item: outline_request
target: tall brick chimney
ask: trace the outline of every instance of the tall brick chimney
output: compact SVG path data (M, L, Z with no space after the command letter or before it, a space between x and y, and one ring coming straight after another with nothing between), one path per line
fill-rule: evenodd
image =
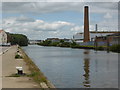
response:
M90 34L89 29L89 8L90 7L86 6L84 8L84 42L89 42L90 40L90 39L89 32Z

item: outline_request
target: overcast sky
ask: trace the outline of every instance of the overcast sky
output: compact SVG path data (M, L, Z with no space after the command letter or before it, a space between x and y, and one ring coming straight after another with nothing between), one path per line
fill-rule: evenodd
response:
M110 31L114 31L118 30L118 3L116 2L3 2L2 5L2 18L0 17L2 20L2 27L5 31L13 33L21 33L27 35L29 39L44 39L52 37L65 38L72 38L73 35L80 32L83 32L83 17L83 10L85 5L87 5L89 6L90 30L91 31L95 30L95 24L98 24L98 30Z

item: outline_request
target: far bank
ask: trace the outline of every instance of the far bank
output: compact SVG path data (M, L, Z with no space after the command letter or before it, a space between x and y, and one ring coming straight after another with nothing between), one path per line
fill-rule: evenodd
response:
M91 49L101 51L108 51L109 52L110 51L118 53L120 53L120 44L114 44L110 46L111 45L105 46L101 46L93 45L95 46L91 45L80 45L73 41L74 42L66 42L62 41L58 42L52 42L48 40L46 40L37 44L43 46L48 46L61 47L72 48L76 49L74 48L81 49Z

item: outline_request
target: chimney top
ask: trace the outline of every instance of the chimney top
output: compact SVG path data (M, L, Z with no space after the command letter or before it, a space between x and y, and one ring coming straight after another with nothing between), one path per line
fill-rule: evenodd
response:
M85 6L85 8L88 8L88 6Z

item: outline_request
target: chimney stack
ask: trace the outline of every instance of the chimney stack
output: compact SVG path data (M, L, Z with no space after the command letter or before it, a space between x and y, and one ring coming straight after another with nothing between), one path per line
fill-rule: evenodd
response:
M89 30L89 8L90 7L86 6L84 8L84 42L89 42L90 41Z
M98 30L97 23L95 26L95 30L97 33Z

